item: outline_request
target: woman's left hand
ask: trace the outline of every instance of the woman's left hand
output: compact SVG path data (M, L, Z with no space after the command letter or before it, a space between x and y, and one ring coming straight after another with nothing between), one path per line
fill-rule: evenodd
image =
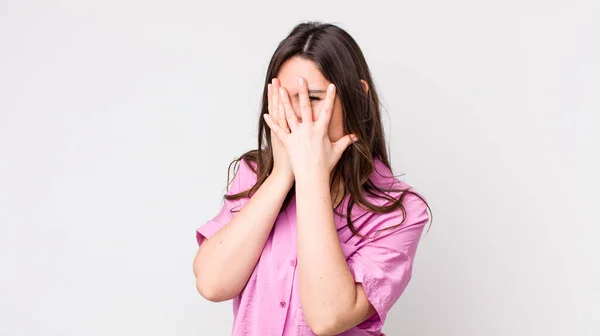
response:
M282 105L290 131L285 130L272 120L269 114L263 115L267 124L285 147L296 179L312 174L325 174L327 178L348 146L358 139L354 134L345 135L335 142L331 142L328 133L329 126L336 96L334 83L328 86L323 106L318 116L317 120L313 120L313 114L305 78L299 77L298 83L299 89L299 99L302 122L299 121L290 102L288 93L284 87L280 87L280 95Z

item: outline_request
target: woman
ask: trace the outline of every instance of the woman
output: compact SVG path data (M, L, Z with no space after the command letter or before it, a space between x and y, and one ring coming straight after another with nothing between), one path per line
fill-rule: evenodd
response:
M234 299L234 316L233 335L380 335L388 311L400 296L410 279L413 260L424 227L429 219L426 200L393 176L388 159L377 94L366 62L357 44L345 31L334 25L311 22L299 24L279 45L272 58L267 73L259 126L258 148L239 157L240 165L229 187L221 212L197 229L198 252L194 261L197 289L208 300L216 302Z

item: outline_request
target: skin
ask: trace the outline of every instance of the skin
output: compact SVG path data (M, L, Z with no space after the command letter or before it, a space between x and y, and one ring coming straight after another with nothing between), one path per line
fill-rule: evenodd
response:
M335 93L335 86L327 81L310 61L291 59L282 68L279 75L282 85L279 92L287 123L287 127L274 119L269 115L265 115L265 120L287 153L296 184L297 233L298 241L298 272L300 299L305 317L313 332L319 335L331 335L338 334L359 324L375 313L360 283L355 283L342 251L334 221L332 196L329 186L332 170L345 150L353 141L353 135L347 135L343 133L341 105ZM331 89L318 103L311 104L307 87L318 90ZM298 85L290 81L296 77ZM297 93L298 100L294 101ZM314 80L316 84L306 78ZM328 258L321 257L328 254Z
M279 93L279 89L282 85L289 93L290 104L297 119L301 122L302 118L300 104L300 98L297 83L298 77L303 77L307 84L309 92L309 99L313 120L316 120L320 111L324 108L324 102L328 85L332 83L325 78L313 62L296 56L283 63L276 78L268 86L268 90L274 92L268 96L272 98L273 111L270 114L279 126L289 133L290 131ZM333 143L339 140L345 135L343 124L343 113L340 99L336 95L333 107L333 109L327 132L329 138ZM281 174L294 179L293 172L287 155L277 155L285 151L279 139L272 132L271 134L274 150L275 164L274 171L281 169ZM331 190L332 194L340 196L332 200L335 206L339 203L343 194L343 181L337 181L336 189ZM366 92L368 90L368 85L365 80L361 80L361 84Z
M233 299L243 290L258 260L285 198L295 180L296 184L297 233L298 237L298 272L301 303L306 320L313 331L319 335L334 335L356 326L375 313L360 283L355 283L342 252L333 218L333 208L332 191L329 186L332 170L343 152L353 142L352 135L344 134L342 108L333 86L333 92L325 93L331 83L325 79L312 62L294 56L283 64L276 78L268 85L269 97L269 113L264 117L271 130L274 160L273 171L254 195L229 223L211 237L203 241L194 260L194 271L198 292L208 300L218 302ZM308 89L323 91L319 93L308 93ZM363 87L368 91L367 83L361 80ZM298 84L298 78L302 78L305 84ZM241 248L245 254L237 253ZM322 258L325 254L331 257Z

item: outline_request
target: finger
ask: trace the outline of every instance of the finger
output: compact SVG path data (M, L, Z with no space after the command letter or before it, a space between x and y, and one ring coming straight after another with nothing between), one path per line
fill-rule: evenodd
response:
M279 106L277 116L277 122L278 126L282 128L286 133L290 133L291 129L291 126L290 128L286 119L286 115L281 104L279 104Z
M302 77L298 77L298 86L300 109L300 114L303 122L313 123L312 111L310 99L308 94L308 90L306 80Z
M285 145L286 143L288 134L275 122L269 114L263 114L263 116L266 122L269 127L280 141L281 143Z
M280 93L280 99L283 106L285 115L286 115L286 119L292 131L293 132L299 125L299 121L289 100L289 96L287 95L287 91L284 87L280 87L279 91Z
M270 83L268 83L267 92L268 90L268 111L271 115L272 114L272 110L274 105L273 106L272 99L273 92L272 88L272 84Z
M280 107L276 104L278 93L273 83L268 83L268 90L269 106L268 108L269 114L275 122L279 125L283 125L282 121L278 119L283 118L285 125L283 129L289 133L289 129L287 127L287 122L285 122L285 117L283 113L278 112ZM273 78L272 82L277 82L276 78Z
M357 136L353 134L349 134L344 136L337 141L333 144L334 149L341 157L341 155L347 148L350 145L354 142L358 140Z
M277 116L275 120L280 127L289 134L290 132L290 128L286 119L286 115L284 111L283 107L281 103L281 99L277 97L277 105L274 106L274 108L277 112L275 115ZM275 92L275 95L279 97L279 91L278 89L276 94Z
M272 105L273 111L272 115L274 120L278 123L279 118L278 113L279 115L279 108L278 110L279 102L279 84L280 84L277 78L275 76L272 80Z
M298 125L298 121L296 119L290 118L290 117L289 113L287 113L282 103L280 101L279 108L279 114L283 120L284 121L281 122L285 124L288 131L288 133L293 132L297 129Z
M293 112L286 111L285 106L284 108L283 103L279 103L279 110L282 116L284 116L285 122L285 123L289 128L291 132L295 132L298 127L300 123Z
M321 112L319 114L317 122L318 122L320 127L321 127L326 131L328 130L333 111L336 95L336 86L332 83L328 86L326 95Z

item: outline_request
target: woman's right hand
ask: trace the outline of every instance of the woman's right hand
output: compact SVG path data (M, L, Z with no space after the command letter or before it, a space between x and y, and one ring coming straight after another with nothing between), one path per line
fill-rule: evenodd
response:
M289 158L284 146L279 140L272 130L270 130L271 134L272 152L274 163L273 170L271 174L279 176L290 182L290 186L292 184L295 178ZM278 78L273 78L272 83L268 84L268 111L272 120L278 124L281 128L290 133L290 130L286 119L285 114L281 100L279 96L279 90L280 84Z

